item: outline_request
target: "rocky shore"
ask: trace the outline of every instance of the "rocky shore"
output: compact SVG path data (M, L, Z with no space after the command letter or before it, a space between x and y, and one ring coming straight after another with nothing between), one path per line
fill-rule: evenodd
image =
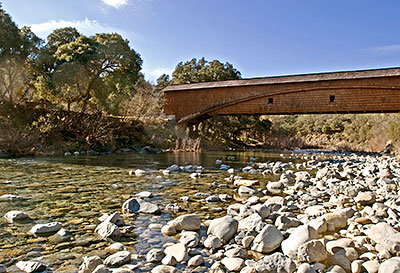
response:
M175 196L176 202L162 207L154 199L152 192L146 191L139 192L121 204L118 210L104 214L87 232L95 233L103 248L101 254L82 257L79 269L64 267L63 272L97 273L106 272L219 272L265 273L274 272L287 273L340 272L355 273L368 272L389 273L400 272L400 259L398 255L400 248L400 200L399 190L400 164L392 157L349 154L328 157L304 156L301 163L277 161L257 162L257 158L250 158L248 165L241 168L232 168L219 159L216 163L224 177L209 184L210 188L235 189L234 197L227 194L198 193L192 196ZM165 237L161 244L143 253L133 250L124 238L134 227L124 222L125 218L134 215L159 215L167 211L178 212L184 204L197 201L201 197L203 204L218 204L220 216L207 219L200 213L181 214L165 224L157 223L148 224L147 231L151 240L153 230ZM74 240L71 232L63 228L64 223L58 222L34 225L29 229L30 236L68 242ZM0 272L53 272L53 267L39 258L15 261L14 265L0 267ZM158 175L166 177L178 172L187 175L187 179L198 180L207 175L207 170L198 166L180 166L174 165L160 171ZM29 219L29 215L21 211L9 211L4 217L11 226L15 223ZM129 173L139 178L150 174L147 170L136 169ZM1 196L0 199L15 200L22 197L10 194ZM276 181L265 181L272 174L280 176ZM248 179L247 175L253 175L256 179Z

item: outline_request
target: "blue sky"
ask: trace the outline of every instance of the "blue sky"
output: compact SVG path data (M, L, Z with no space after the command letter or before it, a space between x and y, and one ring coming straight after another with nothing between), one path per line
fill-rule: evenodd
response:
M73 26L86 35L105 32L117 32L130 41L130 46L140 53L144 62L142 71L148 80L153 81L163 73L171 73L179 62L204 57L208 60L218 59L222 62L231 62L241 73L244 78L332 71L367 69L400 66L400 0L338 0L332 1L312 0L170 0L1 0L4 8L19 26L29 25L36 34L44 38L55 28Z

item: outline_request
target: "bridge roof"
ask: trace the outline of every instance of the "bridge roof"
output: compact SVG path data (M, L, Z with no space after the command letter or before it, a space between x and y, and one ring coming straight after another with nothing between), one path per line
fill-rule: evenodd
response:
M218 88L230 87L263 85L287 83L306 82L353 79L387 77L400 76L400 67L395 67L393 68L389 68L365 70L347 71L320 73L305 74L291 75L257 78L234 80L212 82L187 84L175 85L171 85L164 89L165 92L172 91L177 91L201 89Z

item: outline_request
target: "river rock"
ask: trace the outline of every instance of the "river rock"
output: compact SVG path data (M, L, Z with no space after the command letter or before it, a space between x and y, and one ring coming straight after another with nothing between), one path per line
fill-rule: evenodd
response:
M168 255L166 255L161 261L162 264L165 265L175 266L177 263L177 261L175 257Z
M196 267L200 266L204 264L204 259L201 255L197 255L193 257L188 261L188 266L191 267Z
M160 262L165 256L165 253L160 249L152 249L147 253L146 258L146 260L147 262L156 263Z
M102 264L101 264L99 265L98 265L92 273L112 273L112 272L109 268Z
M400 257L395 257L391 258L382 263L379 268L378 273L399 273L400 271Z
M136 196L140 198L149 198L153 197L153 194L151 192L147 191L143 191L136 194Z
M367 232L367 236L382 247L382 248L394 253L398 252L400 249L400 233L399 233L393 228L388 224L384 222L381 222L371 227Z
M182 243L178 243L167 247L164 251L164 253L167 255L174 256L177 261L178 262L187 261L189 257L188 255L188 251L186 245Z
M96 227L95 232L99 234L100 237L105 238L119 238L121 235L120 231L117 225L114 224L110 222L102 222Z
M80 266L78 273L89 273L93 272L96 267L101 264L102 264L102 261L100 257L98 256L89 256L91 257L86 256L83 258L83 262Z
M195 214L191 214L187 215L182 215L169 222L169 225L173 227L176 231L180 231L184 230L189 231L193 231L200 230L201 221L199 216Z
M334 266L330 266L327 270L326 273L346 273L346 272L341 266L337 265L332 265Z
M323 216L323 217L326 221L328 226L328 230L331 231L332 231L343 228L347 226L347 218L345 215L338 213L329 213L324 215Z
M296 267L293 261L288 257L279 252L274 253L274 254L266 256L262 259L258 261L254 264L254 266L257 272L264 272L271 273L275 272L284 273L291 273L295 271Z
M195 232L191 231L185 231L180 234L179 242L183 243L184 244L190 248L193 248L198 246L200 240L199 239L199 234Z
M62 225L60 222L50 222L52 223L42 224L38 224L34 226L30 229L29 233L33 234L37 236L46 235L46 234L55 233L61 229Z
M286 240L282 241L281 247L284 254L290 257L296 257L298 250L299 247L306 242L314 239L318 239L318 234L315 229L308 225L303 225L294 229L290 235Z
M371 260L363 263L362 265L368 273L376 273L378 272L380 267L380 263L376 260Z
M167 265L160 265L156 267L151 270L151 273L176 273L178 272L177 269L171 266Z
M28 273L35 272L42 272L46 270L46 266L42 263L38 261L18 261L15 266L21 270Z
M247 187L255 185L259 183L258 180L252 180L240 179L236 179L234 182L234 186L245 186Z
M303 263L302 265L301 263L297 270L297 273L316 273L318 272L314 270L311 265L307 263Z
M161 229L161 233L167 236L172 236L176 234L177 233L174 227L173 227L169 225L164 225Z
M107 247L106 250L113 252L122 251L127 250L127 249L122 243L118 242L114 243Z
M251 231L256 230L258 226L262 228L263 224L263 219L258 213L254 213L249 216L239 221L238 230Z
M7 220L10 223L14 223L16 221L22 221L28 218L28 215L21 211L8 211L4 216Z
M226 257L222 259L221 262L228 270L228 271L232 271L237 272L241 270L244 266L244 260L240 258L230 258Z
M277 182L269 182L267 185L267 190L273 194L279 194L283 193L285 186L283 182L279 181Z
M280 231L273 225L267 224L254 239L252 243L251 249L258 252L263 253L269 253L279 247L283 239L283 237Z
M120 266L129 263L131 260L131 253L128 251L120 251L108 257L104 260L104 264L107 266L114 267Z
M230 216L223 216L225 217L215 219L211 221L207 232L208 235L214 235L226 242L233 238L233 237L237 231L238 227L238 221L234 219Z
M252 195L258 192L256 191L258 190L253 189L249 187L244 186L240 186L238 190L238 194L241 195Z
M235 246L231 248L224 253L225 256L231 258L246 258L247 254L247 251L244 249L238 246Z
M366 205L370 205L374 204L376 200L375 195L373 192L359 192L355 198L354 199L355 202L365 206Z
M320 262L324 261L327 257L327 252L323 243L319 240L311 240L307 242L306 242L299 247L298 250L297 259L301 262L311 263Z
M0 196L0 201L12 201L25 199L23 197L11 194L4 194Z
M140 205L136 198L130 198L123 203L122 207L122 211L125 213L135 213L139 211L140 207Z
M217 249L221 247L222 245L221 239L218 237L214 235L209 235L205 241L204 242L204 246L209 249Z

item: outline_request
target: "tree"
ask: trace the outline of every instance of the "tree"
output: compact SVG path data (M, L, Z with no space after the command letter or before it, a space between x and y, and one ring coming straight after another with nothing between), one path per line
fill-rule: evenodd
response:
M37 53L41 44L41 40L27 27L25 27L20 30L1 6L0 3L0 101L7 101L12 103L24 94L29 77L29 61L36 56Z
M39 99L44 99L56 104L66 105L68 110L73 106L83 112L89 109L93 112L102 111L112 114L118 114L121 101L128 98L134 91L133 86L139 78L142 61L139 54L129 47L129 42L117 34L100 34L90 37L82 36L75 28L65 28L56 30L48 36L48 44L38 58L36 65L37 72L35 86Z
M215 81L220 81L240 79L242 74L237 70L229 63L224 64L217 60L214 60L210 62L206 61L204 57L197 61L195 57L191 60L184 63L182 62L179 63L172 74L172 84L178 84L195 83Z

